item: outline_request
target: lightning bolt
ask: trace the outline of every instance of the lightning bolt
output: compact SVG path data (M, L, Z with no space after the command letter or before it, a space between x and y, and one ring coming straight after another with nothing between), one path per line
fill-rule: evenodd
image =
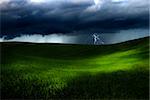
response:
M104 42L100 37L98 34L94 33L92 36L93 38L93 42L95 45L101 43L99 44L104 44Z

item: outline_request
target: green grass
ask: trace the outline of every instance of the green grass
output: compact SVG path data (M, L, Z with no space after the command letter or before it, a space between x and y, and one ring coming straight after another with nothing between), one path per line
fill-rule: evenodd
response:
M87 45L80 45L46 44L18 43L1 43L1 76L0 74L1 82L1 95L2 99L50 99L106 99L148 99L149 97L149 38L145 38L141 39L118 44L114 45L97 46Z

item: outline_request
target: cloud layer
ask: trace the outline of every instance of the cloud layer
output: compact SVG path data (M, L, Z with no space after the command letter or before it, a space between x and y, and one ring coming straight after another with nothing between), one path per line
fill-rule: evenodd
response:
M86 34L88 37L88 34L98 33L107 34L114 34L119 33L125 30L127 31L130 30L144 30L143 32L148 30L149 26L149 1L147 0L2 0L0 1L1 21L1 32L0 37L7 36L4 38L9 39L10 39L14 38L23 34L25 35L38 34L42 35L57 34L63 34L67 35L74 34ZM121 33L123 34L121 35L125 34L127 33ZM142 35L145 36L145 33ZM134 36L137 37L139 36Z
M25 33L31 34L38 33L42 34L61 33L68 33L82 31L87 31L108 32L115 32L119 30L131 28L146 28L148 25L148 0L44 0L38 3L34 2L34 0L5 0L7 1L1 0L3 1L0 1L2 27L2 34L14 34L18 33L18 34L22 33L27 34Z

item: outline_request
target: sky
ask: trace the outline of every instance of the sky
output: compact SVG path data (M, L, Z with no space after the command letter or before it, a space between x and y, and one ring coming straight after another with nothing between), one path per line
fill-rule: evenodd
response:
M14 41L37 42L63 43L86 44L93 44L93 34L95 34L99 37L98 44L101 44L102 40L105 44L109 44L116 43L131 40L144 37L149 36L149 0L0 0L0 6L1 28L0 41Z

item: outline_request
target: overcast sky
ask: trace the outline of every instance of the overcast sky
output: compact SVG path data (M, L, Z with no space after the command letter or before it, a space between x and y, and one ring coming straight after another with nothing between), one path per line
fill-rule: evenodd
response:
M101 39L107 43L115 43L147 36L149 35L149 0L0 0L1 22L1 33L0 35L1 39L14 39L20 37L25 37L28 41L27 37L32 36L35 40L35 35L39 38L43 37L43 41L48 36L63 37L65 37L65 42L68 35L68 40L73 37L75 43L91 43L92 34L95 33L99 34Z

